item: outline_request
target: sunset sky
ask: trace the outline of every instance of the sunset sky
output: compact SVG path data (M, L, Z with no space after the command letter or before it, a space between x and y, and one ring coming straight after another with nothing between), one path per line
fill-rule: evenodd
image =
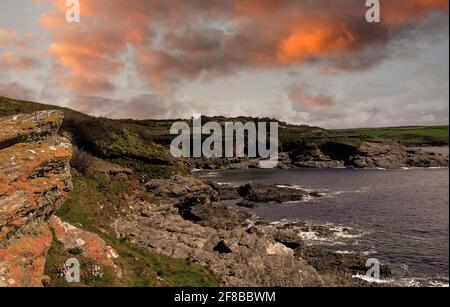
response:
M1 0L0 5L0 95L66 106L91 114L119 118L188 118L195 114L236 116L241 115L274 117L288 122L321 126L327 128L448 124L449 98L449 23L448 0L382 0L381 23L368 23L365 18L365 0L81 0L81 23L68 23L65 18L66 13L65 0Z

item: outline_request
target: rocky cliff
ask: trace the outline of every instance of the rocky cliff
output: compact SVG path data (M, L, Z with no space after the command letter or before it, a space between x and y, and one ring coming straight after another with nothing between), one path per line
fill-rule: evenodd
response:
M46 111L25 115L16 115L0 119L0 286L41 286L44 278L45 255L52 243L52 234L47 223L49 218L57 208L62 204L71 188L71 179L69 162L72 152L72 147L68 139L60 136L57 133L63 119L62 113L54 111Z

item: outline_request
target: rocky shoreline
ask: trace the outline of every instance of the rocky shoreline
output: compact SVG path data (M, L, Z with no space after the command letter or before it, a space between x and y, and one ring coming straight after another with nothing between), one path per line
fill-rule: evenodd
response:
M178 175L166 180L152 180L146 184L146 189L152 196L152 202L143 202L115 221L114 226L119 236L128 238L135 243L171 257L189 260L207 267L220 279L223 286L374 286L353 276L366 275L365 258L357 255L349 255L330 252L306 244L292 225L276 225L261 221L248 213L231 208L221 203L222 197L228 199L238 196L252 200L256 199L267 200L267 194L262 191L269 187L248 185L233 190L229 188L222 189L214 184L205 182L195 177ZM273 193L272 201L286 201L290 199L301 199L310 192L284 188L270 187ZM383 276L390 276L390 269L384 265L382 271Z
M316 149L313 153L306 156L283 152L279 153L279 162L277 168L283 169L302 168L357 168L355 169L376 168L388 169L411 168L449 167L449 154L441 152L434 152L406 146L399 142L390 141L390 142L365 141L359 147L348 147L339 154L333 151L340 151L340 149L332 148L333 145L329 145L328 149ZM225 169L238 170L254 168L258 168L259 159L251 159L246 158L196 158L190 159L187 163L190 169L199 170L221 170ZM343 146L334 144L334 146Z
M117 165L101 174L112 182L127 182L128 190L120 195L120 211L117 207L109 226L117 239L175 259L180 259L208 268L223 286L268 286L272 287L323 286L379 286L355 277L366 275L366 257L329 251L306 243L298 231L314 232L325 238L333 236L333 230L300 222L276 224L261 220L249 213L226 205L226 200L238 200L237 207L250 208L259 202L283 203L321 197L320 193L274 185L247 184L237 187L218 184L189 175L173 175L167 179L153 179L142 185L130 169ZM0 286L41 286L50 282L44 273L46 258L52 245L59 242L63 251L77 252L111 270L116 278L121 279L125 271L115 260L123 256L106 243L101 233L87 232L81 224L76 227L55 216L54 212L65 202L72 189L72 170L69 164L73 151L70 140L59 135L58 131L64 118L61 112L49 111L3 118L0 122L0 243ZM344 167L435 167L448 165L448 155L422 152L397 145L366 144L360 147L358 153L341 161ZM340 161L322 153L307 161L302 161L282 153L279 167L341 167ZM248 159L191 161L190 168L199 167L206 161L209 168L243 168L256 167L258 161ZM383 265L381 271L383 278L392 276L391 268ZM100 188L108 190L108 185Z

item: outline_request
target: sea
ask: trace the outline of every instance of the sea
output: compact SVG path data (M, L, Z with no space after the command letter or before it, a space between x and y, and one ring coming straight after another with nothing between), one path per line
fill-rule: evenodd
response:
M266 170L260 169L209 171L201 175L220 184L242 185L249 182L275 185L320 192L323 196L319 198L308 198L299 202L276 203L258 203L256 208L246 209L256 217L274 224L280 224L301 221L313 225L320 225L332 230L333 235L324 237L314 231L298 232L307 244L316 245L340 253L355 253L387 263L395 269L395 282L402 286L448 286L449 270L449 168L407 169L390 170L380 169L343 169L296 169L284 170L278 169ZM448 147L435 149L440 152L448 151Z

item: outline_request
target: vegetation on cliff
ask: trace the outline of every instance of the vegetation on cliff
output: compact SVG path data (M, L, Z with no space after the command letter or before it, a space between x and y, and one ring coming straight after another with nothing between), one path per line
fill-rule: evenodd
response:
M116 251L119 256L114 262L123 270L123 276L119 278L110 272L110 269L101 267L105 273L102 278L94 278L82 277L82 281L89 286L218 286L218 281L207 269L199 265L190 263L185 260L178 260L162 255L150 252L146 249L131 243L128 238L118 239L112 225L117 218L129 207L136 198L148 199L147 195L136 180L129 178L116 167L114 172L116 176L105 173L104 168L113 169L114 165L92 157L83 174L74 169L73 184L73 190L65 202L56 212L57 216L75 226L100 235L103 240ZM57 241L51 248L47 259L46 272L51 278L50 286L71 286L63 279L58 276L58 266L71 256L71 251L64 250ZM92 264L91 260L81 255L80 261L83 271L87 271ZM129 200L133 196L133 201Z
M55 109L64 112L65 118L61 130L68 132L72 137L72 143L82 150L103 159L132 169L142 182L155 178L167 178L176 173L186 172L187 168L185 164L172 158L169 151L169 146L173 137L169 134L170 127L174 120L115 120L90 116L70 109L32 102L15 100L0 96L0 116L12 115L19 113L29 113L39 110ZM279 147L281 152L287 153L292 161L310 161L328 159L339 160L347 163L349 159L360 147L364 141L389 143L393 141L399 141L411 146L426 144L443 145L448 144L448 126L432 127L415 127L339 130L327 130L320 128L279 122ZM221 123L232 120L244 122L253 121L270 121L274 119L261 119L246 117L231 118L219 117L203 117L202 122L215 121Z

